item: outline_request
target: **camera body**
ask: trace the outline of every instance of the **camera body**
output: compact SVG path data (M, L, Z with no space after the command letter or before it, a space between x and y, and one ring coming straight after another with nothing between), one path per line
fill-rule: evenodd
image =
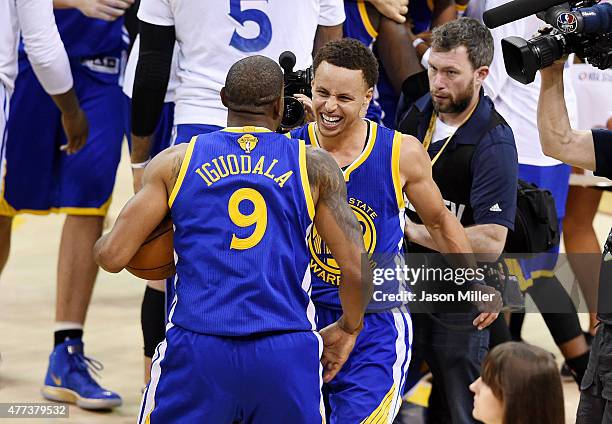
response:
M502 40L502 48L506 70L511 77L524 84L533 83L537 71L549 66L555 61L567 54L575 53L590 64L600 69L612 68L612 4L597 4L599 0L582 0L556 5L537 13L538 17L553 27L551 32L534 38L530 40L525 40L519 37L509 37Z
M287 131L303 124L305 117L305 111L302 103L293 96L296 94L302 94L312 98L311 84L314 76L312 66L305 70L293 70L296 63L296 57L291 51L284 51L279 58L279 62L284 74L284 106L283 117L281 123L281 131Z

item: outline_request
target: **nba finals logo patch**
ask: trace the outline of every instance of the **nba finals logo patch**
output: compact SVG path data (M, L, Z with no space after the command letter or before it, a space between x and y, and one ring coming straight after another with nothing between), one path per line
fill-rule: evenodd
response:
M326 283L338 286L340 283L340 270L338 265L332 256L330 250L317 232L314 226L308 239L309 248L311 255L310 266L311 272ZM365 248L368 255L372 255L375 249L377 240L376 230L373 219L377 216L373 209L363 202L352 197L349 201L349 205L355 214L362 230Z
M258 138L250 134L246 134L244 135L238 139L238 142L241 148L248 154L250 154L252 150L254 150L258 142Z

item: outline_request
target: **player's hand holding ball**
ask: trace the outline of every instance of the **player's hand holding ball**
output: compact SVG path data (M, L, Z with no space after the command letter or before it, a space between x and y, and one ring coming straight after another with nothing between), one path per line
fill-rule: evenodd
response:
M169 215L159 225L147 238L138 251L133 257L125 268L132 274L140 278L148 280L162 280L172 277L176 271L174 258L173 241L173 224Z
M321 361L323 368L323 380L325 384L333 379L347 360L354 347L357 338L363 326L363 322L355 329L348 329L342 316L338 321L326 327L319 332L323 340L324 346Z

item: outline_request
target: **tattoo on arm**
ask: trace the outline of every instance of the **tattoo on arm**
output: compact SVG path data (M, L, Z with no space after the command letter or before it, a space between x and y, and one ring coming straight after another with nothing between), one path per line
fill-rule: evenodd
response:
M309 147L306 152L307 162L307 169L310 186L318 190L318 202L323 202L331 211L338 225L342 230L348 239L355 242L359 245L363 245L363 235L354 215L347 202L347 190L343 175L337 164L330 154L319 148L313 148Z

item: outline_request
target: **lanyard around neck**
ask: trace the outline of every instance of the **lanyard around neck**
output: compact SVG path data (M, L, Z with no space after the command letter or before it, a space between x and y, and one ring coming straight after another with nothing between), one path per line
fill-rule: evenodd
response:
M425 149L427 152L431 144L435 130L436 122L438 116L437 112L433 112L430 121L423 143ZM472 109L466 117L457 128L446 140L444 144L440 150L432 160L431 162L433 166L439 158L459 128L461 128L471 117L478 105L478 102Z

